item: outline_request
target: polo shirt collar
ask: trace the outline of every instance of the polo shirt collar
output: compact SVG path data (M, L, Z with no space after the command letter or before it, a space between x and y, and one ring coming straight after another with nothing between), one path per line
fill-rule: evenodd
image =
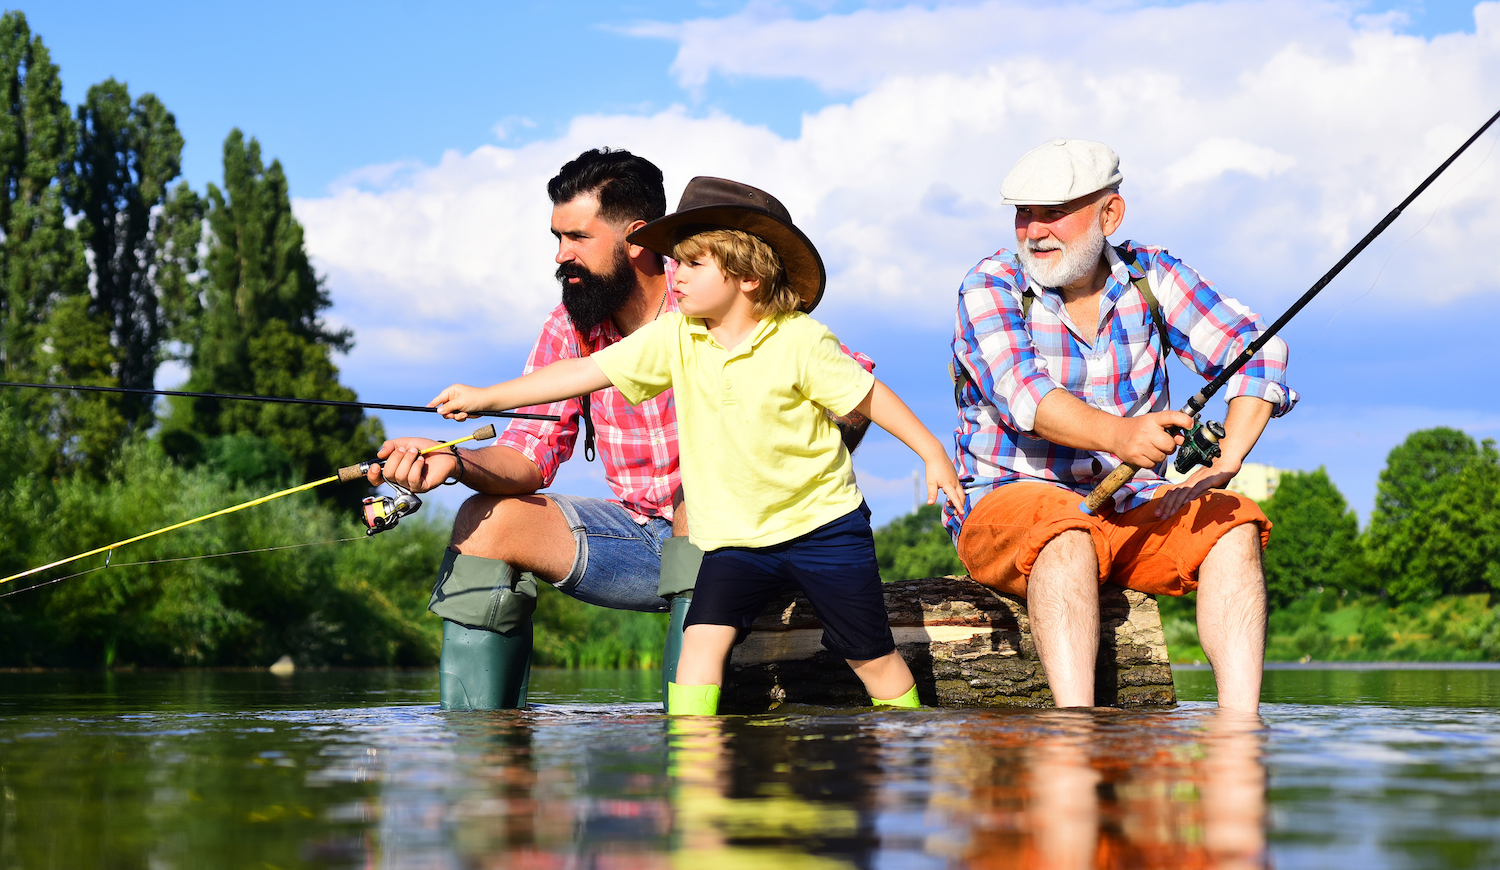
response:
M777 330L781 321L786 315L779 315L759 321L747 340L740 345L734 353L735 356L747 354L754 349ZM702 335L706 340L714 341L703 320L696 317L685 317L691 335Z

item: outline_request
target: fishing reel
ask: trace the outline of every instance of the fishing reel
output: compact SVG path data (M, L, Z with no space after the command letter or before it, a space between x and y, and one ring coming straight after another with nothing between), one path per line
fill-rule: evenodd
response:
M1221 455L1220 439L1226 434L1222 424L1214 421L1196 422L1192 429L1185 433L1185 439L1178 452L1173 467L1180 473L1185 474L1197 466L1208 466Z
M416 495L391 481L385 481L399 492L400 496L373 496L363 499L362 519L367 528L366 536L371 536L395 527L401 518L415 513L423 504Z

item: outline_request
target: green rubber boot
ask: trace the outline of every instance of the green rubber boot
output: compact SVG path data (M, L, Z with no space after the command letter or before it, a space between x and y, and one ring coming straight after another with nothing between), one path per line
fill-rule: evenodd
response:
M713 685L683 686L673 682L668 684L668 695L667 714L672 715L716 715L720 696L720 687Z
M871 699L872 705L914 709L921 707L916 685L897 698L889 700Z
M445 619L440 668L440 708L444 710L477 710L522 709L526 708L533 635L530 619L507 634L469 628Z
M704 553L683 536L675 536L663 542L658 595L671 601L670 617L662 662L662 693L664 711L669 707L669 686L675 678L682 647L684 625Z
M449 550L444 557L428 608L445 620L440 669L440 708L446 710L522 709L526 703L533 635L531 616L536 606L537 584L533 575L517 573L507 562L464 555Z
M669 686L675 681L678 663L681 655L685 620L693 595L689 592L672 598L670 616L663 657L662 674L663 710L667 710L669 698Z

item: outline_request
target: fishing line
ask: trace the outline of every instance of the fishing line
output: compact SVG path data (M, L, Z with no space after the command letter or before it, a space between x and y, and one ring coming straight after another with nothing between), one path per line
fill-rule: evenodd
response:
M368 471L377 465L383 467L386 460L364 462L339 469L334 475L284 490L117 542L0 579L2 584L98 554L110 552L117 548L191 525L259 505L289 495L309 490L334 482L348 482L363 478ZM494 424L483 426L468 436L428 447L419 452L426 455L451 448L461 443L494 438L496 434Z
M35 584L13 591L0 594L0 598L5 598L109 568L119 568L173 562L201 560L249 554L327 545L368 539L368 536L361 535L352 537L313 542L193 556L174 557L115 564L109 563L72 574Z
M1420 228L1404 239L1390 252L1366 291L1349 301L1329 318L1328 324L1331 325L1335 319L1350 308L1354 303L1362 300L1371 293L1396 253L1406 244L1429 227L1445 203L1449 195L1459 186L1473 176L1488 162L1500 140L1500 136L1493 136L1491 147L1484 157L1471 172L1458 179L1444 191L1437 204L1425 223Z

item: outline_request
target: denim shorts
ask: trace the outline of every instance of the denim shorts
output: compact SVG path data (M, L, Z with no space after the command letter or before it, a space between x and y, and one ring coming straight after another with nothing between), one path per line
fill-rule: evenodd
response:
M573 598L595 605L616 609L650 612L667 612L670 608L669 602L657 595L663 541L672 535L671 522L661 518L651 518L643 526L617 502L594 498L550 493L541 493L558 507L567 519L576 541L575 557L570 573L554 587Z
M738 628L738 640L743 640L770 600L789 588L799 589L807 597L824 629L823 647L846 659L869 661L896 650L887 615L867 507L863 504L857 509L798 538L765 548L725 548L705 553L694 596L684 625L707 624Z

